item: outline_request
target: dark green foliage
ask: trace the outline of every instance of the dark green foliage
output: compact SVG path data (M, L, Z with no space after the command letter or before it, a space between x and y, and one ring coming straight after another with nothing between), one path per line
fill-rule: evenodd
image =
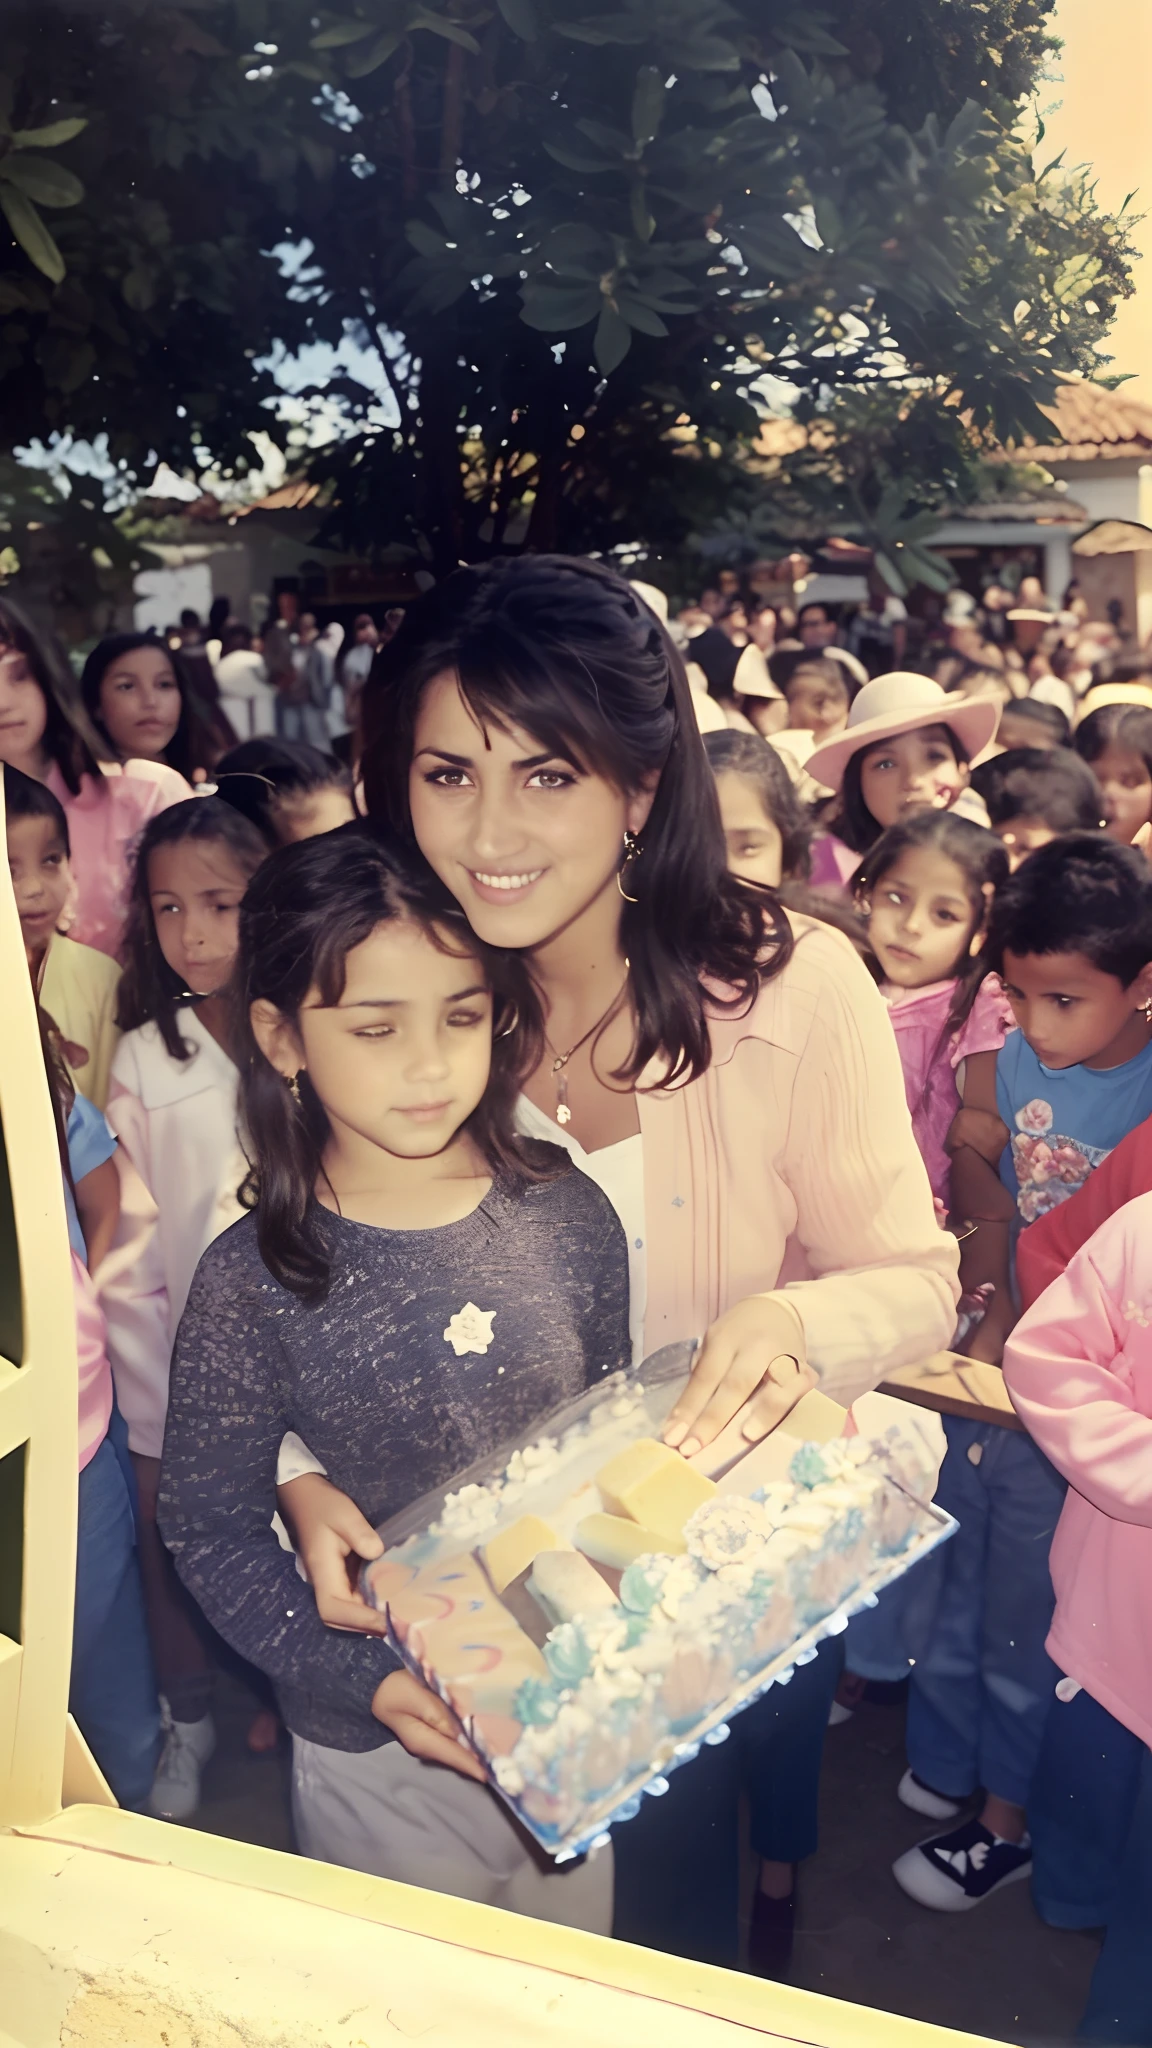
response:
M400 420L384 428L363 385L341 377L329 389L349 432L314 460L337 485L327 536L361 546L412 543L437 567L515 544L597 549L640 538L670 549L742 505L757 378L770 372L819 406L841 391L918 390L913 469L936 443L1035 431L1058 374L1089 368L1115 301L1129 291L1125 230L1057 167L1038 179L1016 117L1050 50L1045 0L618 0L349 0L337 11L294 0L187 0L183 8L116 0L97 6L9 0L15 125L74 115L89 125L55 155L81 178L86 197L52 219L68 276L53 289L19 248L0 252L0 301L11 316L0 349L0 398L14 439L57 425L90 435L104 426L124 459L187 462L197 446L236 469L253 459L247 431L271 424L268 377L252 368L273 342L354 335L381 350ZM272 248L311 242L312 273L286 291ZM884 482L855 479L865 524L878 515Z

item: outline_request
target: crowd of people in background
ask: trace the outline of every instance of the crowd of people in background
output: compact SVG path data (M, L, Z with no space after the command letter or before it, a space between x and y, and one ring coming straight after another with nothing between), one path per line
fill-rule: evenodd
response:
M1034 576L911 612L873 570L862 604L758 603L735 570L684 604L589 565L524 562L463 571L411 610L323 625L285 592L259 634L219 603L166 633L117 632L74 661L0 598L0 740L10 866L56 1115L77 1304L81 1473L72 1709L123 1804L187 1820L213 1747L214 1628L254 1667L254 1750L293 1735L297 1837L309 1852L715 1960L735 1961L735 1855L716 1820L750 1798L758 1870L749 1967L784 1974L796 1912L796 1866L812 1851L823 1733L875 1683L908 1687L907 1764L898 1797L934 1831L893 1866L897 1883L926 1909L964 1912L1024 1879L1053 1927L1107 1928L1085 2038L1152 2043L1152 1667L1152 1264L1143 1231L1152 1209L1152 653L1089 614L1075 584L1052 606ZM746 1739L678 1774L662 1816L618 1831L613 1914L592 1876L539 1879L456 1748L448 1710L403 1673L349 1593L347 1559L372 1555L373 1521L450 1473L451 1446L405 1381L402 1428L378 1472L345 1354L364 1331L313 1319L337 1276L370 1273L393 1341L398 1236L438 1325L470 1280L464 1222L482 1201L512 1261L537 1258L525 1203L587 1246L591 1294L542 1270L553 1335L523 1333L550 1400L639 1351L669 1282L638 1148L653 1145L637 1077L661 1054L696 1088L727 1088L770 1157L720 1166L762 1227L745 1291L786 1302L787 1240L800 1246L808 1363L847 1400L874 1384L889 1349L955 1349L1003 1371L1023 1429L946 1418L937 1496L960 1529L780 1695L744 1716ZM446 1179L403 1179L417 1153L360 1119L353 1093L376 1085L358 1042L323 1038L366 961L412 1007L454 1004L477 1052L444 1054ZM540 868L602 922L607 982L584 1001L554 927L515 921ZM729 1012L705 1005L700 984L735 990L781 1102L805 1102L803 1140L769 1126ZM312 1334L276 1382L259 1289ZM565 785L589 807L577 835L535 821ZM479 1427L505 1432L515 1374L477 1394ZM546 850L509 868L495 818ZM288 1628L295 1547L316 1592ZM739 1300L722 1301L704 1355L723 1356ZM553 1074L572 1075L574 1131L556 1125ZM529 1153L545 1139L565 1174Z

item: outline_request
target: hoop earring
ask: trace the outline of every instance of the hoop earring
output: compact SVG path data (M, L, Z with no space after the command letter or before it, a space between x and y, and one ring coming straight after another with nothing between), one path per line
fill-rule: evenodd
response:
M284 1077L288 1091L297 1107L301 1106L302 1100L301 1096L299 1072Z
M639 858L643 851L642 845L633 833L626 829L623 836L624 858L616 877L618 891L623 901L635 904L641 899L628 893L623 886L623 878L627 873L631 863Z
M1152 1026L1152 997L1149 997L1144 1003L1138 1006L1140 1012L1148 1024Z
M494 1034L497 1039L504 1039L512 1036L519 1026L520 1022L518 1008L513 1004L511 1019L503 1028Z

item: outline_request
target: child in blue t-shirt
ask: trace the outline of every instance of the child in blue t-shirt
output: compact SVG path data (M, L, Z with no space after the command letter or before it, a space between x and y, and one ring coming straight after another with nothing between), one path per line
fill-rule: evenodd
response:
M1097 833L1066 834L1039 850L1000 888L992 908L985 951L988 969L1000 974L1018 1026L996 1057L994 1102L985 1073L976 1074L951 1133L953 1206L975 1223L963 1275L966 1287L991 1279L997 1290L968 1351L997 1364L1014 1317L1010 1276L1019 1230L1073 1194L1125 1135L1152 1113L1152 876L1142 855ZM956 1821L978 1786L984 1803L971 1817L903 1854L893 1867L898 1883L920 1903L944 1911L965 1911L1007 1883L1029 1876L1032 1853L1024 1813L1057 1672L1044 1647L1054 1607L1047 1557L1064 1496L1065 1484L1026 1433L946 1417L948 1448L935 1499L961 1523L956 1537L937 1554L938 1598L911 1680L907 1741L910 1768L899 1790L903 1802L937 1821Z

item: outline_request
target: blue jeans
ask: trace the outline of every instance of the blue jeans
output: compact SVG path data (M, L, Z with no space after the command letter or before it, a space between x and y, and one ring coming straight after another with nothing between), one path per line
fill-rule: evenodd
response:
M76 1594L69 1706L118 1801L124 1807L141 1810L147 1800L159 1753L160 1717L135 1547L135 1531L127 1484L111 1440L107 1436L79 1477L79 1516Z
M1152 1964L1149 1932L1152 1927L1152 1751L1144 1748L1124 1853L1118 1868L1114 1899L1108 1919L1104 1944L1090 1987L1088 2003L1076 2038L1095 2043L1115 2043L1117 2048L1152 2048Z
M1048 1565L1050 1544L1065 1496L1066 1484L1030 1439L1022 1433L948 1417L944 1423L948 1446L935 1498L959 1522L959 1530L920 1569L935 1572L937 1595L934 1617L911 1677L906 1748L912 1769L923 1782L949 1797L966 1798L978 1787L1007 1801L1026 1806L1058 1672L1043 1647L1055 1605Z
M1070 1702L1052 1698L1029 1804L1029 1824L1034 1846L1033 1894L1037 1912L1050 1925L1064 1930L1104 1926L1115 1894L1117 1872L1128 1837L1146 1749L1137 1736L1113 1717L1083 1689Z
M825 1641L813 1663L798 1668L787 1687L774 1685L761 1700L733 1719L730 1739L716 1748L703 1747L695 1760L672 1773L667 1794L658 1799L644 1798L639 1815L614 1831L615 1885L613 1936L691 1959L735 1969L738 1963L739 1803L742 1789L750 1794L752 1847L759 1856L786 1862L799 1860L816 1850L819 1777L828 1715L843 1661L843 1637Z
M306 742L326 752L331 748L326 710L308 703L298 705L286 703L278 696L275 707L277 737L289 742Z

